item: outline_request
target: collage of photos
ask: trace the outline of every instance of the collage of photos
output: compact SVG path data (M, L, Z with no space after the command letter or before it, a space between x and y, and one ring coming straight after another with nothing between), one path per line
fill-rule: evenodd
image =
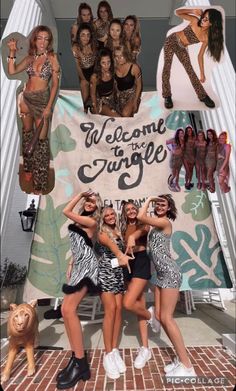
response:
M232 184L230 171L233 145L228 129L216 128L211 120L202 121L201 113L214 113L221 108L221 99L215 91L212 81L213 70L225 62L225 10L219 6L181 6L174 11L180 23L167 31L156 67L155 79L156 91L150 91L144 86L140 58L144 48L140 17L134 13L117 18L108 0L92 3L81 2L77 6L78 14L67 35L79 85L73 90L61 90L60 85L64 70L56 50L58 38L56 28L42 24L35 26L27 37L14 30L2 40L3 68L8 79L22 81L16 92L17 122L20 141L19 170L18 174L21 191L32 197L39 196L39 204L30 251L30 257L24 295L28 304L10 304L9 327L10 348L1 374L1 383L9 389L20 347L24 346L27 358L27 378L38 375L39 366L34 354L38 331L38 324L35 308L38 299L55 298L58 305L42 314L45 320L61 321L63 328L59 330L67 339L67 354L51 375L53 382L52 390L102 391L112 383L110 390L155 390L147 385L156 366L151 362L158 347L156 340L165 331L165 359L159 357L158 366L160 387L164 390L171 389L178 378L192 379L203 378L204 365L200 366L185 341L186 325L173 318L182 292L233 287L228 270L211 209L211 196L230 197ZM102 332L93 362L87 329L81 321L80 308L84 316L83 300L100 298L99 311L103 318L95 331ZM123 316L127 311L135 317L138 350L128 358L121 342L125 329L130 342L134 336L127 321L124 328ZM131 388L132 375L137 383L142 374L143 388ZM99 388L94 380L98 376L106 378L103 382L104 388ZM201 199L201 211L197 210L195 199ZM147 295L152 296L152 306L148 305ZM193 120L192 112L197 112L197 121ZM145 369L151 375L145 379ZM173 383L171 387L164 388L168 382ZM99 348L102 354L96 358Z

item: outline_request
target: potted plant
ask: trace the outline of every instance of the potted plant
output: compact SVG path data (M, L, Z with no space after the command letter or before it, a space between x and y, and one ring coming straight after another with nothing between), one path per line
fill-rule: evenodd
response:
M6 258L2 264L1 262L0 278L1 300L1 310L9 309L9 305L16 302L17 290L18 286L23 284L25 281L27 270L26 266L23 266L10 261Z

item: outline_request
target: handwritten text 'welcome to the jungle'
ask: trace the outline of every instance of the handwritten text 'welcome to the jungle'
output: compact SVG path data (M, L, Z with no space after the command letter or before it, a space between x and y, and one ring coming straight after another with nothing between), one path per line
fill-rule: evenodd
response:
M85 147L88 149L103 142L106 145L100 149L104 151L103 157L95 157L91 164L87 164L81 165L78 171L78 177L84 183L91 183L102 173L106 171L109 175L114 172L118 172L118 188L122 190L134 188L138 186L141 182L143 177L144 164L151 165L163 162L168 154L163 145L157 145L152 141L147 142L144 138L155 133L164 134L167 128L163 126L165 120L159 119L158 123L153 122L133 130L126 130L120 125L116 125L117 118L107 118L104 122L100 129L96 129L93 122L80 123L80 128L85 134ZM109 147L110 158L106 157L107 144ZM114 122L115 127L112 129L111 122Z

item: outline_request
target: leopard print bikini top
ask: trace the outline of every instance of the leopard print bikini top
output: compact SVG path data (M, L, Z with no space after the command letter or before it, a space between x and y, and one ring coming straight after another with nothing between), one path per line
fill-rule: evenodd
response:
M91 67L93 66L95 62L96 56L94 53L84 55L81 51L80 58L79 57L80 61L80 65L82 69L86 69Z
M41 72L36 72L33 66L34 61L30 62L27 67L26 69L27 75L28 73L29 78L37 76L46 81L49 81L52 75L52 66L48 58L46 58L45 62L44 62L40 71Z
M96 27L96 38L99 39L103 38L106 34L108 34L110 22L108 21L106 22L101 22L101 24Z
M189 44L191 45L192 44L198 43L200 42L196 35L192 29L191 25L189 24L183 31L187 39Z

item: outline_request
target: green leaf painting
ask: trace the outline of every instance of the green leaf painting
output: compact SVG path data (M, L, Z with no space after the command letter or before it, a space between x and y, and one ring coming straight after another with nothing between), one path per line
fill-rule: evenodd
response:
M71 138L71 133L69 129L64 125L60 124L51 134L51 143L50 141L52 154L54 158L57 156L60 151L68 152L76 149L76 142L75 140Z
M190 120L188 112L184 111L175 111L169 115L166 119L165 122L165 126L169 129L175 131L178 127L182 127L185 128L190 122Z
M192 289L227 288L233 287L227 269L221 248L219 242L217 242L213 245L210 244L212 237L211 232L207 226L202 224L200 224L195 226L195 231L196 237L192 237L189 233L182 231L173 232L172 243L173 249L177 255L176 261L181 268L182 273L186 273L188 276L188 282Z
M154 95L150 98L149 99L144 101L144 106L149 108L150 110L150 114L149 114L151 119L154 120L159 117L160 117L162 113L162 108L161 110L158 94Z
M60 205L55 208L51 196L46 196L46 209L39 209L36 228L36 233L40 238L40 240L34 239L32 247L30 265L28 278L34 286L52 297L58 297L62 296L61 286L65 281L66 270L68 263L67 253L70 247L68 236L62 237L60 232L62 226L67 220L62 212L65 204Z
M211 207L206 192L197 190L192 190L192 191L188 193L185 197L185 201L183 205L182 204L182 209L185 214L191 214L194 221L202 221L209 217L211 213Z

